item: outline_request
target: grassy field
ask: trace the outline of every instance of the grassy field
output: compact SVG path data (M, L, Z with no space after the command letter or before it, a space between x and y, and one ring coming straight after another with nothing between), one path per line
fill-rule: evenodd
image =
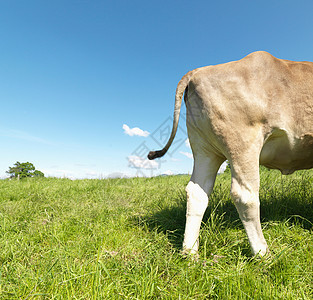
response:
M0 180L0 299L294 299L313 299L313 171L298 172L290 176L281 176L279 172L262 169L260 194L262 226L271 252L269 257L262 259L251 259L249 246L244 230L229 196L230 174L219 175L200 233L200 257L198 261L183 258L180 253L184 230L186 198L184 188L189 180L189 176L100 180L34 179L16 181Z

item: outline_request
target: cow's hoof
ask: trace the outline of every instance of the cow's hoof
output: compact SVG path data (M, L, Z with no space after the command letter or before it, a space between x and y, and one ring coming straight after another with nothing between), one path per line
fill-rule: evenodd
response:
M190 249L183 249L181 252L182 257L186 259L190 259L194 261L198 261L199 259L199 255L197 251Z
M254 254L252 258L258 260L266 260L271 258L272 257L271 253L267 248L266 251L261 251L255 254Z

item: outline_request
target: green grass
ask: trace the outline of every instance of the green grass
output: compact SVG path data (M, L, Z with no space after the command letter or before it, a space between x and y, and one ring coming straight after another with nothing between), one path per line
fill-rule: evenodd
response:
M184 190L189 176L171 176L167 177L99 180L35 179L15 181L0 180L0 299L294 299L313 299L313 241L312 237L313 219L313 171L305 171L282 177L279 172L262 169L260 194L262 226L271 252L269 257L261 259L251 259L249 246L244 230L229 196L230 174L219 175L205 216L200 235L200 256L198 262L183 258L180 253L184 230L186 199Z

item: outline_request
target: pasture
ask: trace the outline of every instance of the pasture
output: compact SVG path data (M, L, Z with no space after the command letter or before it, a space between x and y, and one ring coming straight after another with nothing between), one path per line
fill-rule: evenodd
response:
M230 199L230 174L226 173L218 176L200 232L199 260L195 261L182 257L180 253L185 222L186 195L184 190L189 179L188 175L148 178L89 180L75 180L49 178L22 180L0 180L0 299L313 299L313 293L313 171L301 171L289 176L281 176L278 171L269 171L262 167L260 195L262 227L271 252L267 257L260 259L251 259L248 241L235 208Z

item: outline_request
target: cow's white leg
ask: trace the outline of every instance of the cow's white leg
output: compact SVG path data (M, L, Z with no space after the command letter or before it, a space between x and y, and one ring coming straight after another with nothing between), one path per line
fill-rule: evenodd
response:
M206 156L199 156L195 157L193 172L190 180L186 188L187 196L186 224L183 245L183 253L190 254L196 254L198 250L198 240L200 227L204 213L208 204L208 197L212 191L218 169L223 161L223 159L212 154L210 157Z
M260 221L259 196L259 168L255 161L251 164L232 164L232 178L231 195L236 207L248 237L253 255L257 255L258 254L262 256L266 254L267 250L267 244L263 235Z

